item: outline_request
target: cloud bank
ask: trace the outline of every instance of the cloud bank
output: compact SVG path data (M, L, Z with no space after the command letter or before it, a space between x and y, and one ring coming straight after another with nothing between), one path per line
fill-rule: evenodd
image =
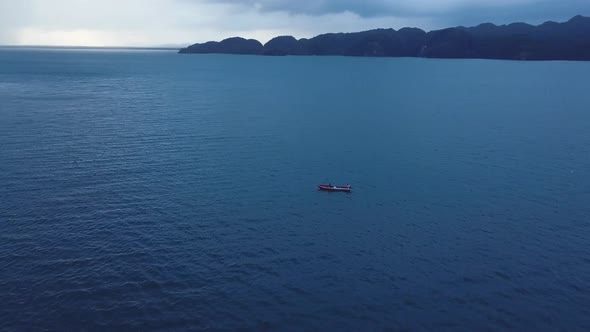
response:
M353 0L126 0L0 0L0 44L112 46L155 46L171 44L178 45L221 39L237 35L265 41L276 35L290 34L299 37L309 37L324 32L357 31L383 27L400 28L406 26L419 27L427 30L458 25L472 25L484 22L505 23L516 21L539 23L548 20L564 21L577 14L590 15L590 1L586 0Z

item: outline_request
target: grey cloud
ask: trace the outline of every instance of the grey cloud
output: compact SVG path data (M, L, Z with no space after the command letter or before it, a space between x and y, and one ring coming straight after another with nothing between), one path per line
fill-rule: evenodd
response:
M411 0L393 1L389 0L312 0L218 0L206 0L210 2L223 3L256 8L263 12L269 12L282 11L292 14L311 15L316 16L328 14L336 14L344 12L350 12L363 17L387 16L404 14L408 15L418 13L411 4Z
M283 0L221 0L228 3L243 5L259 8L262 11L268 12L275 11L284 11L293 14L316 15L331 14L340 13L348 11L363 17L388 15L394 12L398 12L406 11L403 5L396 4L386 0L370 0L366 1L344 0L339 1L319 0L301 0L297 1Z
M505 22L510 20L517 21L537 21L551 19L561 19L579 14L590 15L590 0L204 0L210 2L223 3L255 8L262 12L273 12L280 11L292 14L313 15L335 14L349 11L362 17L381 17L386 16L409 17L425 17L436 18L452 24L462 24L475 22L475 19L490 21Z

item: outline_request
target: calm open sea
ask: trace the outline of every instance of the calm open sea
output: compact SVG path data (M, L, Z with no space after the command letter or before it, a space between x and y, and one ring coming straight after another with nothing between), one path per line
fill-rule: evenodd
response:
M314 331L451 330L590 331L590 63L313 57L263 57L218 55L186 56L164 51L44 50L0 49L0 330L34 330L191 330ZM352 194L317 192L317 183L352 184Z

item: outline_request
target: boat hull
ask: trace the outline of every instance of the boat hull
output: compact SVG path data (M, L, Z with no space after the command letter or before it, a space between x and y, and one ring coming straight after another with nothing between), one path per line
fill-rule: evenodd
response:
M319 185L318 186L318 190L333 192L351 192L351 187L349 186L333 186L321 184Z

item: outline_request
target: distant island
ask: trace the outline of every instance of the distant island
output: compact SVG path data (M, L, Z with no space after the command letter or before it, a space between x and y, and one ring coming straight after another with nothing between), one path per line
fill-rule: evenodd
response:
M417 28L389 29L379 29L354 33L334 33L324 34L308 39L303 38L298 40L291 36L276 37L263 45L258 40L236 37L226 39L220 42L210 42L192 45L181 49L178 53L207 54L211 53L263 55L274 56L297 55L328 55L378 57L466 58L521 60L590 60L590 17L577 16L564 23L548 22L535 26L524 23L515 23L499 26L489 23L482 24L475 27L457 27L427 32Z

